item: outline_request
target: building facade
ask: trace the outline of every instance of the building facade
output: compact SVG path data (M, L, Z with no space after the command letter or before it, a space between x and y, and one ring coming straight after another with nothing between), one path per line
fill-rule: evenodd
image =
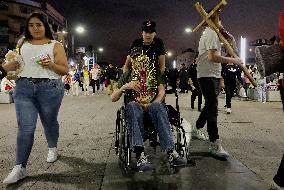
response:
M34 11L40 11L46 14L49 23L54 33L54 38L59 41L63 43L66 48L67 46L67 42L66 38L67 38L65 31L67 30L67 22L65 18L55 9L49 4L44 1L18 0L8 0L4 1L0 1L0 59L3 59L5 55L9 49L15 49L18 39L23 35L24 31L26 18Z

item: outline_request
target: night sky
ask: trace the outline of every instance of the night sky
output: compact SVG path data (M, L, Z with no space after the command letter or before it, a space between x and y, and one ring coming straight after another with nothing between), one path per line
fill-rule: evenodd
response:
M77 35L76 45L93 45L94 48L100 47L104 47L104 53L98 56L99 61L104 61L111 62L116 65L122 65L124 63L128 48L132 40L133 40L141 35L141 24L146 19L151 19L157 22L157 32L159 37L163 39L167 50L179 53L183 50L190 47L194 49L194 34L188 34L184 32L186 26L193 28L202 20L199 14L192 5L198 1L186 0L116 0L49 0L48 2L58 9L67 19L69 27L72 28L80 24L86 28L86 33L82 35ZM227 0L228 4L222 12L221 17L223 26L232 34L234 35L238 44L241 36L246 37L248 41L264 38L270 39L273 35L278 34L278 19L280 11L284 9L284 0ZM214 7L220 0L199 0L206 10ZM198 44L200 31L196 35Z

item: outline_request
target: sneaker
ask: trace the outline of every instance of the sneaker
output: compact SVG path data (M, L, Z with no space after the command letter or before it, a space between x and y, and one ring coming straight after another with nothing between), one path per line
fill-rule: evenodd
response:
M137 161L137 168L139 172L143 172L152 170L153 168L150 162L148 161L147 156L144 155L144 152L142 152L138 160Z
M182 157L174 150L173 152L169 154L169 162L171 167L180 167L185 166L187 165L187 161Z
M226 112L227 114L231 114L232 110L231 112L231 108L226 108Z
M57 149L56 147L52 148L48 148L48 153L47 160L45 160L49 163L55 162L56 161L58 156Z
M193 127L192 131L191 134L192 132L192 137L193 139L206 140L209 138L207 137L206 136L201 130L196 128L197 127Z
M26 168L23 168L21 164L19 165L14 166L14 167L10 174L4 179L3 183L6 184L10 184L15 183L22 179L23 179L28 176L27 175Z
M212 155L223 158L227 158L229 155L223 148L221 145L222 141L219 139L218 139L214 142L210 142L209 147L209 151Z
M270 189L268 190L283 190L283 188L282 188L272 180L270 184Z

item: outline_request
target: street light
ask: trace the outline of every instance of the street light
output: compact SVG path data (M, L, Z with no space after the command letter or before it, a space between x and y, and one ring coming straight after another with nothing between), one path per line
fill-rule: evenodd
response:
M197 47L196 44L197 46L196 41L196 32L194 32L194 50L196 55L197 51ZM185 30L186 34L187 32L188 34L193 32L191 28L190 27L186 27Z
M177 60L177 56L175 52L176 51L167 51L166 56L168 57L167 61L168 59L167 64L167 65L170 69L172 67L174 70L176 67L176 61L177 63L176 58Z
M80 26L79 25L76 29L76 32L81 33L83 33L85 31L84 27Z
M167 56L170 57L173 55L172 52L167 52Z
M186 28L185 29L186 34L187 33L191 33L192 31L192 29L188 27Z
M93 64L95 64L95 60L97 64L98 63L97 59L98 55L97 57L97 52L103 53L102 52L105 50L101 47L99 47L96 52L95 50L92 51L93 55Z
M85 32L85 31L84 27L80 26L79 26L77 27L76 27L75 31L79 34L81 34ZM75 41L74 37L74 33L72 31L72 55L74 58L75 50L74 41Z

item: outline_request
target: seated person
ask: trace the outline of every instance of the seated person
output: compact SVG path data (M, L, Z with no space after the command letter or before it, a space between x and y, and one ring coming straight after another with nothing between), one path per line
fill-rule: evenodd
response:
M115 89L111 96L112 101L115 102L119 100L123 93L125 93L126 114L126 118L129 130L131 147L136 154L137 164L137 168L139 172L147 171L153 169L145 154L143 142L144 132L144 114L147 112L150 116L152 122L159 136L160 144L162 150L167 152L170 165L174 167L186 165L186 160L179 156L175 150L175 146L166 108L162 102L163 102L165 95L165 91L163 77L161 77L161 73L158 68L151 68L150 71L146 65L148 59L147 55L142 56L134 52L131 56L132 67L121 76L117 84L117 89ZM145 87L150 83L152 90L150 93L153 98L149 101L145 101L144 95L149 92L149 88ZM151 76L146 79L140 76L146 76L151 72ZM137 57L142 58L137 62ZM147 70L148 74L145 74L145 70ZM137 65L140 66L137 70Z

